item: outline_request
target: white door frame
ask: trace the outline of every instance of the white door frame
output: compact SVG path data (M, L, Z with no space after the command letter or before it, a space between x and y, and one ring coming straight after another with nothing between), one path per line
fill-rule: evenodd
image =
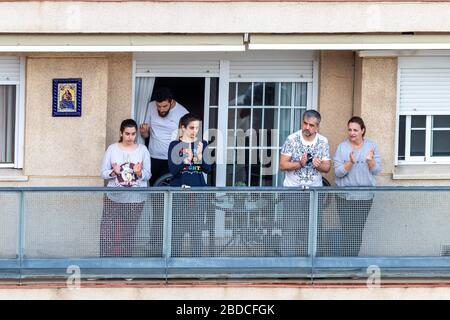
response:
M144 55L136 53L133 58L132 83L132 106L131 115L134 115L135 83L136 77L180 77L205 78L204 113L203 125L204 137L209 138L207 132L209 125L209 113L210 79L219 77L218 100L218 115L216 145L216 186L226 186L227 143L228 113L229 90L230 76L230 61L244 57L244 53L217 53L197 53L194 55L184 53L180 55L179 61L198 61L204 59L209 61L214 60L219 61L219 74L213 73L182 73L178 74L171 72L165 73L160 71L157 73L145 72L147 73L136 73L136 60ZM318 79L319 57L318 53L312 51L308 52L296 51L294 54L313 61L313 77L312 82L308 82L308 86L307 109L317 109L318 105ZM254 55L259 57L265 54L269 56L277 53L281 55L286 54L286 52L255 52L247 53L249 56ZM148 55L148 59L164 59L166 55L153 55ZM283 81L300 82L306 82L303 78L289 79L284 78ZM273 82L279 82L281 79L257 79ZM239 79L239 81L247 80L251 81L255 79ZM174 59L173 54L170 59ZM250 58L247 55L246 59Z

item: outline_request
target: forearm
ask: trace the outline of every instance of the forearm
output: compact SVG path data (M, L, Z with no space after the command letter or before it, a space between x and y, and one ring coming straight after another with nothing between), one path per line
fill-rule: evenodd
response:
M345 163L344 166L345 171L347 171L347 172L351 170L353 166L353 162L349 161Z
M280 163L280 170L285 171L291 171L300 169L302 167L300 162L296 161L298 162L284 162Z
M330 161L325 161L327 162L323 162L317 167L316 168L317 170L324 173L328 173L330 171L331 163Z
M374 159L369 159L371 160L367 160L367 162L369 169L373 169L376 165L376 163Z

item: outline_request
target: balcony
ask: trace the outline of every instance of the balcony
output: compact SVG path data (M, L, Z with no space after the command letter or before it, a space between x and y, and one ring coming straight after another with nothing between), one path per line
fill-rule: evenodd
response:
M4 279L36 279L44 277L65 278L76 268L82 278L112 279L117 278L165 279L194 278L295 278L318 279L341 278L365 278L375 273L385 278L412 277L450 277L450 187L315 188L311 189L263 188L202 188L198 189L152 188L144 190L122 190L103 188L71 188L0 188L0 277ZM109 198L135 204L119 206Z

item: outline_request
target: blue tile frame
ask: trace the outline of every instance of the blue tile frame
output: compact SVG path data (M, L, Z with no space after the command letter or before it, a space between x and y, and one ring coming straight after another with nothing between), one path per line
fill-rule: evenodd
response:
M82 78L68 78L66 79L53 79L52 100L52 117L81 117L82 103ZM58 84L75 84L76 86L75 98L76 102L76 109L72 112L64 112L58 111Z

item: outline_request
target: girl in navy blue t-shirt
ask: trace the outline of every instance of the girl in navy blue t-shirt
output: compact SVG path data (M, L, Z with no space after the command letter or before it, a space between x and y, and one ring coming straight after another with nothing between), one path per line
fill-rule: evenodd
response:
M169 170L173 176L171 182L171 186L183 186L183 185L192 187L199 186L206 186L205 179L203 173L209 173L211 169L209 162L204 156L207 145L207 142L203 140L201 142L197 140L199 131L200 121L197 117L189 113L185 115L180 119L179 128L179 139L171 142L169 146L168 154Z
M182 192L173 194L173 234L174 242L172 248L172 257L180 257L187 256L192 257L209 256L213 254L214 248L214 215L211 206L214 195L209 193L201 192ZM210 163L207 158L209 153L205 152L207 145L206 141L198 141L198 135L200 128L200 120L195 116L191 114L186 114L180 119L179 128L179 138L170 144L168 154L169 169L173 176L171 182L171 186L178 186L201 187L206 185L204 173L209 173L211 169ZM202 230L208 231L208 244L206 247L202 245ZM190 240L190 244L186 247L184 239L186 234L189 234Z

